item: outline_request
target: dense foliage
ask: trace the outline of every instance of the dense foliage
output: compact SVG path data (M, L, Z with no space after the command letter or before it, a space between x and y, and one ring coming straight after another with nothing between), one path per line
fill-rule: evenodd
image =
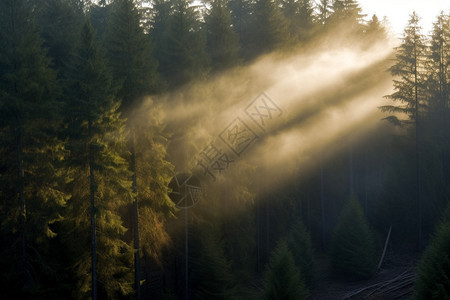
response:
M352 195L343 208L336 227L334 231L330 246L331 264L336 275L353 277L358 279L363 278L367 278L371 276L375 270L376 260L374 238L368 223L363 214L362 208L356 196Z
M424 253L418 268L419 275L415 285L415 290L414 299L448 299L450 295L449 279L450 273L450 260L449 256L450 248L450 224L447 218L439 227L433 238Z
M190 228L189 295L194 298L250 299L262 294L253 287L265 275L266 296L270 299L285 291L293 299L304 297L315 281L313 248L326 252L330 245L335 268L366 278L373 270L373 247L369 225L383 233L392 224L393 231L391 243L393 249L422 249L450 195L450 113L449 105L450 33L449 14L438 15L430 37L421 32L418 15L413 13L389 70L394 79L394 93L386 97L394 103L381 107L381 111L393 113L378 131L347 148L345 136L331 149L321 149L320 161L302 174L303 166L287 180L272 178L255 183L260 168L252 162L242 162L229 169L220 186L205 185L202 204L184 216L169 199L169 183L178 162L201 150L193 143L182 149L185 156L179 157L181 128L197 117L186 109L214 105L198 101L199 94L188 91L219 77L223 72L244 69L263 55L276 51L282 56L313 49L316 42L326 40L331 36L345 36L346 47L353 47L354 40L375 44L387 38L387 32L376 16L367 19L356 1L266 0L215 0L198 3L187 0L113 0L109 1L65 0L1 0L0 5L0 227L0 299L72 299L183 298L185 290L185 224ZM442 252L449 226L443 224L423 262ZM216 92L223 89L232 94L225 82L200 95L206 99L216 99ZM168 91L173 92L183 109L174 108L165 96ZM182 120L167 126L164 113L173 114ZM437 262L436 270L448 268L444 262ZM269 181L278 188L262 189ZM168 104L169 112L163 111L162 104ZM424 267L424 274L434 276Z
M266 287L264 295L264 299L306 299L307 295L306 289L302 277L301 273L295 263L293 255L286 242L282 240L273 253L266 272Z

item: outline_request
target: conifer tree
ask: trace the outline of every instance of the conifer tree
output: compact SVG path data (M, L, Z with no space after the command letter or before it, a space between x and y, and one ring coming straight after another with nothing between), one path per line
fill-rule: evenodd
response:
M160 62L164 60L164 52L167 47L167 41L165 38L165 32L168 30L169 18L171 11L171 2L167 0L155 0L152 2L153 6L153 13L152 17L150 21L150 36L153 44L156 45L154 51L154 56L158 62L158 71L161 72L162 68Z
M449 283L450 271L450 259L448 254L450 251L450 224L448 216L440 225L430 243L423 254L418 267L418 277L415 283L414 299L446 299L450 298L450 287Z
M213 71L219 71L226 68L234 66L238 63L239 55L239 50L238 37L231 26L231 15L225 0L216 0L211 2L211 8L205 16L205 21L207 44L207 50L211 57L211 66Z
M272 256L265 275L265 280L266 286L264 294L264 299L287 299L285 300L292 299L293 300L306 299L307 293L299 270L296 265L291 251L285 241L281 241L275 250L273 251Z
M227 5L231 12L231 21L233 29L236 33L238 37L238 43L240 46L240 56L243 58L248 59L250 54L250 50L251 28L253 8L253 1L249 0L228 0Z
M396 57L395 64L389 69L394 78L394 93L385 97L394 101L399 102L399 105L392 105L382 106L380 110L395 113L406 114L410 120L404 120L400 121L396 115L387 118L396 124L410 124L415 121L419 113L423 113L424 106L426 98L425 99L424 82L426 77L425 70L426 49L424 36L422 34L418 15L414 12L411 17L407 26L404 31L401 45L396 48Z
M201 80L205 78L208 72L209 59L205 51L206 43L205 33L202 27L199 14L195 7L191 6L189 0L174 0L169 2L170 6L169 15L167 21L156 14L155 19L164 23L162 24L155 23L154 26L159 30L163 29L162 35L158 44L161 49L156 53L161 73L170 86L178 86L186 83L192 80ZM161 10L156 11L159 13L166 13L167 6L160 5Z
M234 284L230 264L226 258L218 238L218 232L209 224L207 228L199 228L200 224L192 228L191 235L190 260L190 282L195 299L233 299L233 288Z
M375 270L376 259L375 254L375 248L373 236L368 223L363 214L361 206L355 195L352 195L344 206L339 217L338 223L335 229L334 229L330 247L331 263L333 270L336 274L341 274L359 279L367 278L371 276Z
M129 130L128 141L128 147L131 155L129 163L132 176L134 199L129 227L133 228L133 237L135 256L135 283L136 297L140 299L141 266L140 258L141 248L141 237L147 254L156 260L160 259L160 249L168 240L167 234L163 228L165 212L170 211L172 207L171 203L167 196L167 184L170 176L171 164L165 160L167 142L163 136L161 120L158 115L159 111L155 103L145 102L145 98L160 89L161 81L156 69L157 63L153 58L149 35L145 34L140 24L141 17L135 1L129 0L116 0L112 6L108 37L109 55L113 70L115 81L120 87L119 94L122 99L121 111L128 119L127 125ZM142 233L147 234L145 238Z
M317 19L319 24L323 27L327 27L329 23L329 19L332 12L331 9L331 4L332 6L331 0L320 0L317 5L317 11L318 9L317 15Z
M300 42L305 43L312 36L314 25L313 13L314 9L310 0L285 0L281 2L281 7L283 14L287 20L289 25L289 30L290 34L296 42Z
M416 193L417 200L418 244L419 248L421 247L422 233L422 220L423 216L422 201L422 186L420 170L420 155L419 148L422 117L425 115L427 96L425 85L427 75L425 71L425 63L427 52L424 37L421 33L421 28L419 25L419 17L414 11L407 26L404 31L402 44L396 50L396 60L394 65L389 69L394 78L393 82L395 92L384 97L400 103L399 105L388 105L380 107L382 111L395 114L385 118L397 125L408 125L414 129L415 138ZM398 114L404 114L408 116L409 120L398 120Z
M17 0L9 0L0 2L0 154L0 211L2 227L0 232L3 242L2 256L9 259L1 262L3 272L8 275L2 279L2 290L12 298L33 297L32 291L38 292L42 288L39 276L52 271L51 258L47 257L45 250L48 246L49 238L56 236L54 224L62 220L62 210L67 198L63 191L64 175L63 161L65 157L64 143L57 138L60 127L59 116L61 106L57 99L60 91L55 72L50 66L50 62L43 47L43 42L36 28L34 8L29 1Z
M48 55L51 57L53 66L58 72L58 77L62 78L67 75L68 69L68 62L75 49L75 42L77 39L78 31L73 29L80 28L84 19L84 6L82 0L45 0L36 2L39 14L37 19L44 42L45 47L48 48Z
M292 38L289 33L288 26L288 22L274 0L257 0L254 5L254 11L252 21L251 47L252 55L257 56L286 46L292 44Z
M113 2L108 19L109 22L107 36L108 55L109 61L112 67L112 72L114 83L120 87L118 91L118 96L122 101L122 112L126 114L136 106L139 106L143 96L149 95L158 91L161 85L157 71L157 64L153 57L152 52L151 40L140 25L141 16L137 6L134 0L117 0Z
M72 196L69 202L70 217L67 221L66 228L71 228L66 235L67 246L73 254L73 267L79 281L73 297L84 298L90 290L94 300L98 295L113 298L120 294L127 295L132 291L131 250L129 246L124 240L124 235L127 230L124 226L120 213L123 208L130 204L132 199L130 173L124 156L126 152L125 133L125 123L118 111L120 103L114 96L114 90L111 85L112 79L106 65L104 55L98 45L90 22L86 21L82 29L77 53L74 58L70 89L65 92L70 96L66 105L69 113L67 116L70 157L70 164L74 179L70 185ZM91 274L91 281L85 274Z
M311 239L302 221L300 219L293 227L290 232L287 239L287 244L293 255L294 260L296 265L299 269L302 275L302 278L307 288L312 288L314 284L314 267L315 265Z
M428 103L429 111L432 118L436 121L437 125L436 132L442 133L444 127L445 129L445 120L448 115L449 102L450 76L449 65L450 67L450 16L443 13L441 13L434 24L431 39L431 45L429 55L428 63L426 67L428 74L427 86L430 93Z
M330 17L330 22L335 25L343 25L347 28L354 34L359 34L363 33L364 29L363 24L363 20L365 16L362 12L362 10L356 0L334 0L332 6L332 13Z
M370 42L371 41L375 42L381 40L383 40L387 38L387 34L386 30L379 20L375 13L369 21L367 25L365 33Z

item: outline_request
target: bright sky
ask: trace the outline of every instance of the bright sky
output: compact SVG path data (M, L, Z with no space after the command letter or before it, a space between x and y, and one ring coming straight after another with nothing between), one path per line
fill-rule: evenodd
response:
M367 14L367 18L371 18L374 13L381 21L384 16L387 17L394 33L399 37L402 35L404 29L410 18L411 13L414 11L421 17L421 24L424 34L428 34L431 29L432 31L432 23L436 21L436 17L443 11L446 13L450 13L450 0L359 0L358 2L363 11L364 14Z

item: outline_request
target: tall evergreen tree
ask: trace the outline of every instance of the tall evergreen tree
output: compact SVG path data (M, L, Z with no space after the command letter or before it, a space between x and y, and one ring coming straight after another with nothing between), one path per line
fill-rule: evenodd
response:
M446 219L441 223L432 239L430 244L426 249L420 261L418 269L418 277L415 283L414 299L446 299L450 298L450 287L449 283L450 271L450 259L448 255L450 248L450 223L448 213L447 214Z
M345 26L344 28L349 29L351 33L361 34L364 30L363 24L364 22L363 20L365 16L362 12L362 10L356 0L334 0L332 6L332 10L333 12L330 17L330 22L340 25L341 24Z
M331 9L332 1L330 0L320 0L317 5L317 18L318 22L322 27L326 27L329 23L329 19L332 12Z
M19 293L37 291L41 288L39 275L52 271L51 258L47 257L45 251L50 238L56 235L54 224L62 219L62 208L66 201L66 195L63 191L64 177L62 162L65 156L64 145L57 137L60 124L58 119L61 106L57 101L59 90L55 71L50 68L50 62L43 47L43 42L35 26L35 9L29 1L17 0L0 2L0 162L0 203L2 250L2 258L9 258L0 262L5 275L2 281L2 289L13 298L33 297L33 295Z
M155 29L163 30L161 39L158 44L160 48L156 54L158 59L160 72L172 87L181 85L193 80L204 79L208 71L208 66L209 60L205 50L206 44L205 33L202 27L199 13L191 3L187 0L170 0L170 13L167 21L156 14L155 21L163 22L163 24L154 23ZM167 6L161 4L157 13L166 13Z
M396 57L394 65L390 68L390 72L394 77L394 87L395 91L392 95L385 96L386 98L400 103L400 105L389 105L380 107L382 111L404 114L411 120L402 120L401 123L396 115L388 117L389 120L399 125L400 123L407 124L415 123L418 113L423 113L426 100L426 94L424 88L424 83L426 78L425 67L426 51L425 38L421 32L421 28L419 24L419 16L414 12L411 17L407 26L404 31L401 45L396 48Z
M122 111L126 114L132 109L140 104L141 97L157 92L161 85L157 71L157 64L152 54L152 50L151 41L148 35L144 33L143 29L140 25L141 16L137 6L134 0L117 0L113 2L110 12L107 36L108 56L112 69L113 78L116 85L120 87L118 92L118 96L122 101Z
M160 214L160 211L168 211L171 207L170 202L167 197L167 183L172 166L165 159L167 144L161 131L162 125L158 117L158 109L155 104L145 105L144 98L158 90L162 84L156 69L157 65L153 58L149 35L145 34L140 24L140 13L134 0L118 0L113 3L111 11L110 28L108 37L109 53L110 60L113 67L113 75L120 87L119 94L122 99L122 111L128 119L127 125L129 130L128 145L131 156L130 163L134 196L134 201L132 209L132 219L130 225L133 229L133 236L135 256L135 281L136 297L140 299L140 278L141 268L140 256L142 231L148 236L143 239L145 248L152 258L158 259L160 245L166 243L168 239L167 234L162 226L164 213ZM149 243L150 235L153 239L153 245Z
M377 41L382 40L387 38L387 32L385 28L376 15L374 14L367 24L366 31L365 33L369 40L370 41Z
M192 226L191 233L192 240L190 250L190 283L193 290L194 299L233 299L233 286L234 284L230 264L227 260L218 238L218 233L209 223L206 228L201 229L196 226Z
M415 145L416 159L415 163L416 169L416 187L418 231L418 246L420 247L422 239L422 221L423 215L422 206L421 191L422 187L420 169L420 154L419 150L420 134L421 119L424 115L427 100L425 87L424 85L427 75L425 71L426 47L424 37L421 33L421 29L418 15L414 12L411 17L407 26L404 31L403 40L402 44L396 49L396 59L395 64L389 69L394 78L394 93L385 97L394 101L400 102L402 105L390 105L382 106L381 110L387 112L395 113L396 114L385 118L397 125L404 124L412 125L415 130ZM410 119L400 121L397 116L399 114L406 114Z
M124 240L124 235L127 230L124 226L120 213L122 209L131 203L132 196L130 179L131 175L128 170L128 165L124 157L126 152L125 133L125 124L118 111L120 103L114 96L111 76L106 66L104 55L98 45L90 22L86 21L82 30L78 50L74 58L70 89L66 91L68 96L67 109L70 113L67 116L70 159L70 164L74 178L70 185L72 196L69 202L70 216L66 224L67 235L66 240L68 249L73 255L73 267L78 277L78 284L74 297L85 298L87 292L91 291L93 300L102 295L113 298L120 294L129 294L132 290L132 273L130 269L132 253L131 248ZM87 278L85 274L91 274L92 279Z
M283 14L287 20L289 25L289 30L290 34L296 42L300 42L305 43L311 37L313 33L314 23L313 11L314 11L311 0L282 0L281 3L281 7Z
M225 0L216 0L211 2L211 7L209 11L205 16L205 21L207 44L207 50L211 57L211 66L213 71L219 71L226 68L231 67L237 64L239 59L239 50L238 37L231 26L231 15Z
M45 45L48 49L48 55L51 57L54 68L58 71L58 77L61 78L67 75L68 69L68 61L75 50L74 48L78 33L75 29L80 27L84 19L84 8L83 1L79 0L45 0L37 2L38 19L38 24L41 30Z
M153 11L150 22L150 36L153 43L156 46L154 50L154 55L157 61L160 62L164 59L164 52L166 48L166 44L165 33L168 30L169 18L171 11L171 2L167 0L152 0ZM161 64L159 64L158 69L161 73L162 69Z
M341 212L338 223L334 231L330 247L331 263L333 270L336 274L341 274L359 279L363 278L367 278L371 276L375 270L375 246L373 236L368 223L363 214L361 206L355 195L351 195Z
M289 33L288 26L288 22L274 0L256 0L254 7L254 11L252 27L251 46L252 55L257 56L291 44L292 38Z
M307 288L312 288L314 284L314 265L315 267L314 256L310 236L301 220L299 220L292 228L286 241L293 255L294 260L296 265L299 269L302 275L302 278Z
M306 299L307 293L301 277L302 276L294 261L292 253L285 241L281 241L273 253L265 275L266 289L265 287L264 299Z
M251 27L253 8L253 0L228 0L227 5L231 12L231 21L233 29L236 33L238 37L238 43L240 46L240 56L245 59L249 58L250 52Z
M442 133L444 127L445 129L445 121L448 114L449 103L450 75L449 66L450 68L450 16L443 13L441 13L434 24L431 39L431 43L429 57L427 66L428 78L427 86L428 86L430 94L428 104L431 117L436 121L438 127L436 131Z

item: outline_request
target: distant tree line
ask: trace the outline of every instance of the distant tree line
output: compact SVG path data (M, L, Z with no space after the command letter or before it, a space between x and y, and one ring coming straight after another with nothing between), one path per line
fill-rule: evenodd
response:
M184 0L139 1L135 0L92 1L80 0L2 0L0 6L0 234L1 299L57 299L121 299L134 298L177 299L184 297L184 222L168 195L168 184L175 168L170 159L171 132L163 124L159 103L143 102L146 96L160 94L194 82L203 81L227 69L249 64L258 57L276 50L282 52L309 46L317 38L336 28L346 32L346 36L372 43L387 38L387 31L375 15L367 22L357 1L351 0L217 0L195 3ZM352 149L353 173L358 178L350 191L347 154L337 154L307 177L295 177L278 190L262 194L250 189L257 167L243 163L229 172L229 179L220 188L204 190L207 200L189 214L190 237L189 282L191 299L228 299L262 297L273 300L282 289L287 298L305 297L314 285L313 248L320 251L333 247L335 253L347 252L332 246L348 235L346 215L354 213L362 228L348 239L354 252L358 254L359 235L373 245L359 262L349 259L356 266L352 274L371 275L377 242L370 230L384 233L389 226L393 226L392 248L399 249L425 244L450 196L450 140L449 81L450 42L449 15L442 13L435 22L432 35L426 37L421 33L417 15L412 15L390 71L394 77L394 94L387 96L398 104L380 108L395 115L386 118L406 130L404 134L392 136L383 131ZM349 272L340 267L341 258L335 266L338 272ZM341 209L348 200L343 215L338 219ZM360 271L358 263L371 267ZM277 282L287 274L285 282Z

